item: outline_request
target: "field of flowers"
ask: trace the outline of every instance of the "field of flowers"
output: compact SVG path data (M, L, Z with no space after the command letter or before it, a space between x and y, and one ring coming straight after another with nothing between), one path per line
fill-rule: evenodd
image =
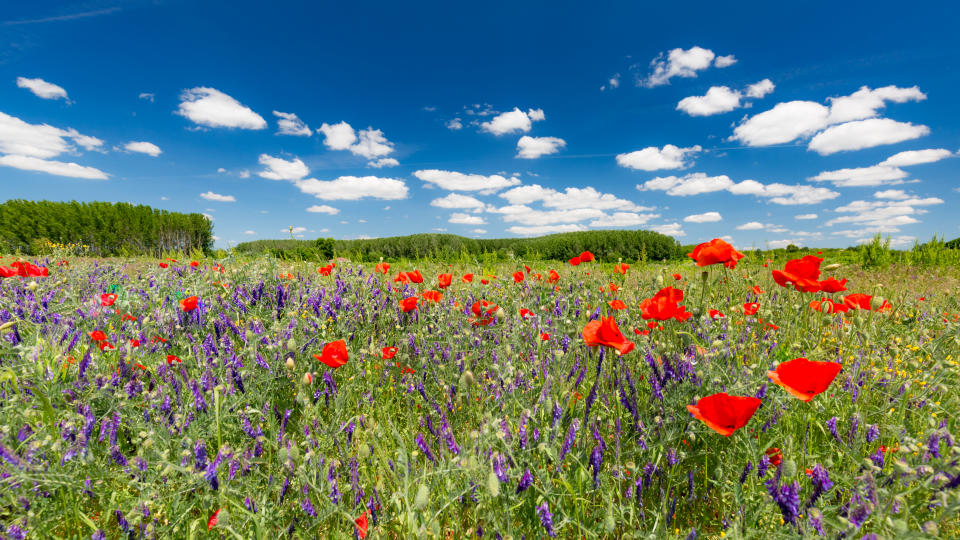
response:
M282 262L267 257L213 260L172 255L163 260L56 257L0 260L0 538L468 538L893 538L960 537L960 448L956 410L960 409L960 282L956 268L863 270L801 252L792 260L756 260L717 240L699 246L683 264L600 263L587 251L564 262L516 261L495 265L389 261L378 264Z

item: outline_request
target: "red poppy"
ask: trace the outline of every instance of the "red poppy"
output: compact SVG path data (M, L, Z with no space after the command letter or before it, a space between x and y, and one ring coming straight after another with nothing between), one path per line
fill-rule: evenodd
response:
M582 261L580 257L574 257L570 259L569 260L569 264L573 266L575 266L579 265Z
M101 305L105 307L113 306L118 297L116 294L102 294L100 297Z
M759 295L764 293L764 291L760 289L759 285L755 285L751 290L755 295Z
M864 294L857 293L845 296L844 299L844 304L848 306L851 309L856 309L871 310L873 296ZM884 300L877 312L884 312L892 309L892 305L888 301Z
M616 299L609 302L607 303L610 305L611 309L618 310L626 309L627 308L626 304L622 301L618 299Z
M386 360L390 360L395 356L398 351L398 348L393 346L390 346L382 348L382 358Z
M409 297L401 300L400 305L403 312L409 312L417 309L417 297Z
M768 377L776 384L782 387L792 395L808 403L815 396L825 391L836 377L842 367L840 363L811 361L802 357L778 364L776 371L768 371Z
M548 333L544 332L545 333L541 333L540 337L541 341L545 341L549 340L550 336Z
M159 266L162 268L168 268L169 265L167 263L161 262L160 261Z
M681 280L682 278L681 274L677 273L675 273L671 276L676 280Z
M208 521L208 531L211 530L217 525L218 521L218 516L221 510L219 509L218 509L211 515Z
M639 306L643 319L654 319L662 321L673 319L684 321L693 315L686 311L684 306L678 304L683 298L683 291L670 287L665 287L656 293L652 298L644 299Z
M687 405L688 411L696 418L718 433L728 437L748 423L762 402L759 398L748 396L730 396L725 391L701 398L696 405Z
M591 262L595 261L595 257L594 256L591 252L587 251L583 251L579 256L580 261L583 262Z
M182 360L178 357L174 355L167 355L166 357L166 361L168 365L170 365L175 362L178 363L182 363Z
M181 308L184 312L189 312L195 310L197 307L199 299L197 296L191 296L180 300L180 304Z
M415 270L411 272L406 272L406 276L412 283L419 284L423 282L423 277L419 270Z
M714 309L710 309L708 313L710 318L713 319L718 317L723 318L726 316L723 313L718 310Z
M700 267L716 264L722 264L728 268L735 268L738 261L745 255L734 249L728 242L718 238L715 238L709 242L698 244L688 256L695 260Z
M521 308L519 312L521 319L532 318L536 317L536 315L530 310L526 308Z
M438 288L444 289L450 286L452 282L452 278L453 274L451 273L442 274L438 275Z
M547 281L550 283L556 283L560 278L559 274L554 270L550 270L548 276Z
M847 279L845 278L839 282L836 278L831 277L827 279L819 282L820 288L821 291L827 293L834 293L848 290L846 287Z
M617 325L613 317L608 317L598 321L596 320L588 322L585 326L582 333L586 345L591 346L597 346L602 345L616 349L620 355L626 354L633 350L635 345L624 337Z
M368 529L367 510L362 515L355 520L355 526L357 535L360 539L364 539L367 535Z
M749 316L756 314L760 307L759 303L753 302L743 303L744 315Z
M390 264L388 263L382 263L382 262L375 265L375 272L381 273L383 274L387 274L390 268Z
M319 361L332 368L337 368L346 364L348 360L348 353L345 342L343 339L326 344L323 348L320 355L314 354L313 356Z
M517 271L512 274L513 279L515 283L519 283L523 282L525 278L525 274L521 271Z
M440 302L443 296L441 292L433 290L428 290L421 294L424 299L435 303Z
M103 341L107 339L106 335L103 331L97 330L98 331L93 331L88 334L93 341Z
M786 262L783 270L774 270L771 272L774 280L779 286L786 287L791 283L797 291L804 292L815 292L819 291L821 287L818 279L820 275L820 265L823 259L812 255L807 255L800 259L793 259Z
M470 283L473 281L474 275L471 273L469 273L462 276L461 281L465 283Z
M781 450L777 447L771 447L766 450L765 453L768 457L770 464L774 466L779 466L782 462L782 454Z

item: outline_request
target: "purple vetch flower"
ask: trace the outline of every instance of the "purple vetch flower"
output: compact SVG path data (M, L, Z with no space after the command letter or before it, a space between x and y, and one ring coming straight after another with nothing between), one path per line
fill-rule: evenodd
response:
M556 533L554 529L553 516L549 510L548 503L545 501L544 503L536 507L541 523L545 530L547 535L551 537L556 537Z
M531 486L533 482L533 478L531 472L527 467L524 472L519 481L516 490L517 494L521 493L527 490Z

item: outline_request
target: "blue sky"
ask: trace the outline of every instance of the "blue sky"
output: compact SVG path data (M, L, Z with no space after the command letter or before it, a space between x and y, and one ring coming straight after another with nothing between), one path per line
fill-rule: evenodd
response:
M712 3L642 5L638 3L358 3L111 1L28 2L6 5L0 18L0 182L4 198L128 201L176 211L204 212L213 218L218 247L252 239L288 237L288 226L300 237L374 237L437 231L477 237L525 236L573 230L625 227L660 230L690 244L724 236L740 247L849 246L882 231L901 247L937 234L960 237L956 212L960 165L960 44L954 36L960 9L953 3L807 3L795 9L766 2L732 8Z

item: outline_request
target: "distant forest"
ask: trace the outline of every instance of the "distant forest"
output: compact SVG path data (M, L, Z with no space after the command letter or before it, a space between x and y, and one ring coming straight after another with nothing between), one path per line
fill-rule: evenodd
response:
M48 252L53 244L81 246L74 251L100 255L159 254L174 251L189 252L193 250L210 251L213 246L213 225L204 215L195 213L187 214L154 209L148 206L125 203L91 202L87 203L13 200L0 204L0 253L23 252L37 255Z
M533 238L476 239L447 234L417 234L406 236L358 240L319 239L315 241L301 240L261 240L237 244L236 251L248 253L269 253L281 258L326 259L335 254L359 261L374 261L382 257L388 260L430 258L442 260L455 260L463 257L480 258L487 256L502 258L511 255L527 259L544 259L565 260L588 249L599 260L614 262L621 258L626 261L675 259L683 255L680 244L670 237L656 232L640 230L598 230L555 234Z

